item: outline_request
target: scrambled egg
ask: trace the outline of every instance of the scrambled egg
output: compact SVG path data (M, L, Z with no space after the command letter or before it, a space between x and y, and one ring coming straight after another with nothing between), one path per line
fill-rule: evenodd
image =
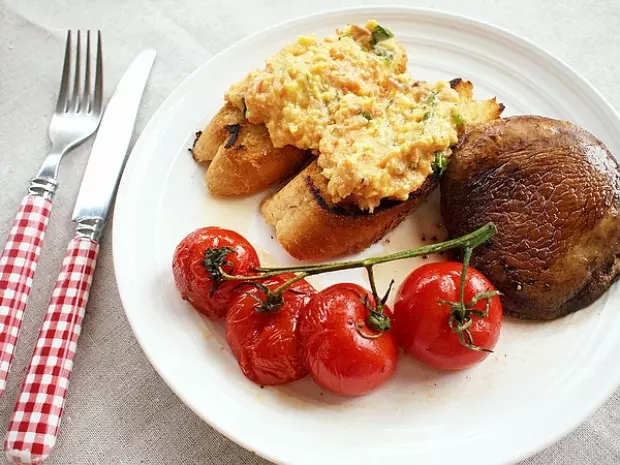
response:
M372 211L383 198L406 200L409 194L417 189L432 172L432 164L438 151L449 156L451 146L458 140L457 126L462 122L458 111L459 95L444 81L433 83L412 80L405 72L407 57L403 46L393 39L392 33L370 20L365 27L350 25L336 35L322 39L313 35L301 37L267 60L264 69L252 71L246 78L232 86L226 95L227 100L245 113L247 119L254 124L265 123L275 147L282 147L288 144L313 151L318 157L318 164L328 181L327 191L333 202L351 201L362 209Z

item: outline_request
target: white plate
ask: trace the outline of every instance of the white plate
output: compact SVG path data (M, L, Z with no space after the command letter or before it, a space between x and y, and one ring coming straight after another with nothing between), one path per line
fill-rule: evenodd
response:
M604 141L613 153L620 153L620 118L598 92L567 66L530 43L507 32L472 20L437 12L405 8L363 8L325 13L289 22L243 40L212 59L181 84L154 115L135 146L123 176L114 220L114 258L119 289L129 322L152 364L177 395L208 423L238 443L273 461L298 464L375 462L440 464L457 463L478 465L513 462L535 453L575 428L609 396L620 382L620 311L620 288L615 286L590 308L551 323L523 323L507 319L496 352L480 365L462 373L442 374L402 357L396 377L374 394L350 401L324 394L307 379L286 387L261 389L244 378L226 345L220 325L204 320L178 297L171 274L171 255L177 242L196 227L213 224L237 230L257 245L265 263L287 263L291 260L272 238L256 209L261 196L237 201L216 201L207 195L203 182L204 168L196 165L187 151L193 140L193 132L203 127L221 106L225 89L279 48L303 33L330 34L347 23L362 23L371 17L391 28L410 53L409 71L419 78L432 79L461 77L473 80L478 98L497 96L506 106L506 114L538 114L569 120L587 128ZM371 254L417 245L422 232L429 233L438 216L435 195L420 212L365 254ZM382 284L394 275L398 282L416 261L382 266ZM347 279L366 284L362 273L357 271L321 277L313 282L318 286Z

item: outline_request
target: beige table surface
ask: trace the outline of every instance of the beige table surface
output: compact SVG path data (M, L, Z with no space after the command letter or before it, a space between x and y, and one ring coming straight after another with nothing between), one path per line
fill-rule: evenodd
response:
M145 47L154 47L159 53L136 127L137 135L166 96L191 72L222 49L249 34L286 19L326 9L364 4L406 4L430 7L468 15L507 28L535 42L567 62L592 82L616 108L620 108L620 4L617 0L561 1L526 0L498 1L420 0L416 2L335 0L240 0L234 1L176 0L0 0L0 239L5 237L24 190L48 149L47 126L56 100L66 28L98 28L103 31L107 96L134 55ZM58 445L49 464L263 464L268 463L218 434L186 408L161 380L146 359L128 325L118 295L113 271L110 233L104 241L74 369L68 403ZM74 152L63 162L60 186L35 283L35 287L25 319L7 393L0 401L0 426L2 437L19 388L65 247L73 232L69 217L90 146L90 142ZM603 465L620 463L620 390L575 432L524 464L572 464Z

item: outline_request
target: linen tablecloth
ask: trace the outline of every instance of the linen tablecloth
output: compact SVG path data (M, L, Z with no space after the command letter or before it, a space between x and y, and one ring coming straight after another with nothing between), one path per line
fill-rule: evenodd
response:
M327 9L368 4L405 4L429 7L465 14L511 30L539 44L568 63L590 80L616 108L620 108L620 5L617 0L537 0L507 1L419 0L414 2L341 0L239 0L235 1L211 0L0 0L0 236L3 242L26 186L49 148L47 129L57 94L66 28L101 29L103 33L106 93L107 98L132 58L144 47L156 48L158 55L136 126L137 135L166 96L192 71L222 49L245 36L286 19ZM48 464L267 464L264 460L234 444L201 421L168 388L151 367L130 330L119 299L113 271L110 229L105 237L75 363L69 398L58 444ZM26 314L6 394L0 401L0 435L4 433L27 365L66 245L73 233L70 214L91 143L86 143L63 161L58 192L30 304ZM528 465L549 464L607 465L620 463L620 390L572 434L523 463Z

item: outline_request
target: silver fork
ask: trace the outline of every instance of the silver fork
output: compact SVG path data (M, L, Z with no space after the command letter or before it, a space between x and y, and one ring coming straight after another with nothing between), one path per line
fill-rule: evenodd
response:
M58 172L62 157L93 134L98 126L102 116L103 80L101 38L100 31L96 32L96 39L91 40L91 31L86 32L86 53L82 67L81 32L77 32L74 47L71 30L67 32L64 63L58 101L49 128L49 136L52 143L52 149L36 176L31 180L28 191L21 204L0 257L0 397L4 392L7 378L24 312L25 311L51 210L53 198L58 185ZM94 86L92 82L91 62L92 49L96 50Z
M97 33L95 83L94 88L91 92L91 30L86 33L86 57L83 76L80 75L81 61L80 45L81 39L81 34L78 30L75 51L75 71L73 79L73 85L70 92L72 52L72 36L69 30L67 35L64 64L59 95L55 111L49 127L49 136L52 143L52 151L46 158L40 170L31 183L29 192L52 198L57 187L57 180L60 161L63 155L84 141L94 133L98 126L102 115L102 101L103 79L101 41L101 36L99 30Z

